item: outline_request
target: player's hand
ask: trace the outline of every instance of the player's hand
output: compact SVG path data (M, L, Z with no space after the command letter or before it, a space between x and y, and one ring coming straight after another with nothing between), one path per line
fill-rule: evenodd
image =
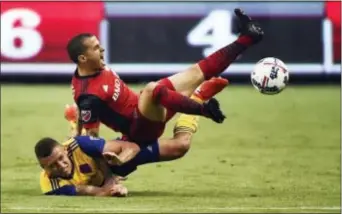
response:
M119 165L119 166L123 164L123 163L119 156L113 152L105 152L104 151L103 156L107 162L108 164L113 165Z
M117 183L114 178L113 176L112 178L108 179L102 187L101 186L102 191L101 195L104 196L108 196L123 197L127 196L128 192L127 188L121 184Z
M104 196L108 196L123 197L127 196L128 192L127 188L120 183L118 181L123 179L123 177L117 176L113 176L111 177L106 179L105 183L104 184L101 188L102 189L102 193L100 193Z
M114 179L116 184L120 184L122 181L126 181L128 178L129 177L124 177L115 175L113 178Z
M121 184L118 184L114 185L111 189L111 195L115 197L126 197L128 194L128 189L124 186Z
M217 123L223 123L226 117L222 112L220 108L219 102L214 98L211 99L203 104L203 112L206 117L210 118Z

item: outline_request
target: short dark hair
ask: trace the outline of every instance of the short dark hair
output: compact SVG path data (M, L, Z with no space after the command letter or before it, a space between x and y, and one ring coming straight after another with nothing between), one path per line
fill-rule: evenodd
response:
M59 143L55 140L51 138L47 137L45 138L43 138L36 143L35 148L35 153L37 158L42 158L50 156L53 150Z
M67 46L67 50L69 57L74 63L78 63L78 56L84 53L86 49L86 48L83 43L85 38L93 37L94 35L90 33L82 33L75 36L68 42Z

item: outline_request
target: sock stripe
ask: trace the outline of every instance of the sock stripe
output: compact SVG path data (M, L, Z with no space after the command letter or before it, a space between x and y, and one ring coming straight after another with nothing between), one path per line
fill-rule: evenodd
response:
M182 132L188 132L193 133L197 131L193 129L188 127L182 126L180 127L175 127L174 131L175 133Z
M174 130L174 134L183 133L195 134L194 133L193 131L177 130Z

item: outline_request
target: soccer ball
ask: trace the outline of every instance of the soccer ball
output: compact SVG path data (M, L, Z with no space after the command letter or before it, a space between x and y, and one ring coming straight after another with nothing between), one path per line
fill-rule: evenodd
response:
M251 74L251 81L253 85L257 90L263 94L271 95L280 93L286 86L289 80L289 72L287 66L279 59L272 57L262 58L259 62L257 62Z

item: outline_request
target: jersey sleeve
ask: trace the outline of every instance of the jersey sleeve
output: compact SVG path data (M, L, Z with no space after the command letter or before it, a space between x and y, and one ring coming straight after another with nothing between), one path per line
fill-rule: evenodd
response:
M76 187L73 185L66 185L64 186L59 188L55 190L45 193L45 195L60 195L75 196L77 195L76 191Z
M77 195L76 191L76 187L70 183L64 180L58 179L49 178L46 174L47 173L42 172L40 178L40 184L42 193L46 195L64 195L73 196Z
M98 138L90 136L77 136L79 137L75 137L81 150L86 154L91 157L95 157L94 158L98 157L102 157L102 155L105 143L105 140L101 138Z
M92 128L98 128L100 124L99 117L100 109L99 105L101 101L99 100L101 99L95 96L88 95L86 96L81 96L77 103L79 110L79 123L83 125L83 127L87 129Z

